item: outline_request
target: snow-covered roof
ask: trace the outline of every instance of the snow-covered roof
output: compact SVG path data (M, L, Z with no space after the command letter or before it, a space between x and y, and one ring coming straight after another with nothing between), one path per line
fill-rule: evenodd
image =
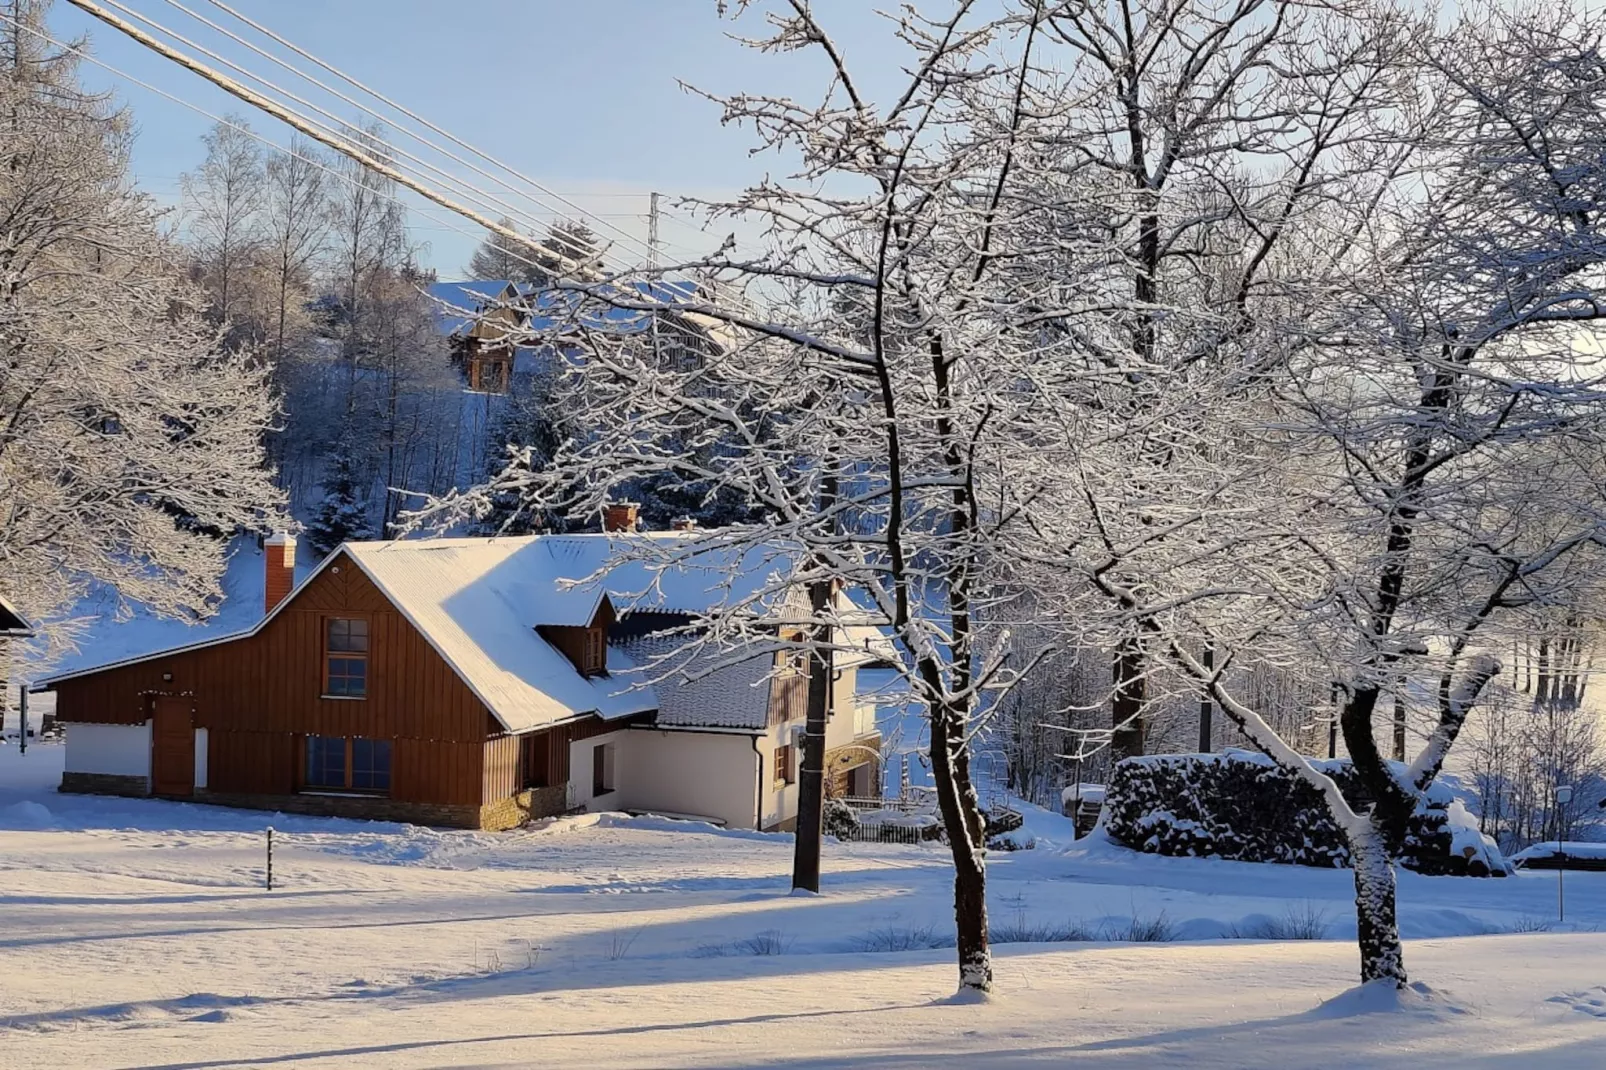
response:
M583 626L593 620L605 596L619 615L642 610L700 615L743 604L762 594L772 582L782 556L765 548L700 548L676 560L675 550L695 538L682 532L415 540L345 544L345 550L431 643L509 731L519 732L592 712L608 720L659 708L659 696L636 670L637 663L615 644L608 647L608 675L586 678L535 630L540 626ZM640 559L616 560L624 553L640 554Z
M650 687L634 687L612 675L635 667L635 663L615 648L608 649L608 676L584 677L565 656L536 632L538 624L570 623L575 598L560 598L559 620L550 620L542 596L554 593L555 579L538 536L521 539L477 539L349 543L343 548L451 666L509 732L525 731L591 712L608 720L656 709L658 700Z
M675 674L696 675L721 656L717 651L699 651L689 659L675 657L682 643L681 637L659 633L633 636L620 642L623 649L644 666L643 675L670 673L670 681L658 688L660 704L654 723L660 727L716 729L761 733L768 724L770 681L774 659L771 651L730 664L694 679L674 680ZM668 663L656 661L667 656Z
M652 315L650 311L615 307L595 301L583 301L580 291L556 289L533 289L526 293L530 316L529 325L533 331L559 331L572 327L624 335L640 333L651 329ZM683 280L638 280L623 285L626 289L622 293L618 284L607 284L597 287L596 292L604 302L611 296L618 295L616 299L633 303L652 303L671 307L690 302L696 298L698 290L696 283Z
M580 626L591 621L605 596L620 616L639 610L698 616L751 603L761 604L789 561L786 552L766 547L725 547L697 543L707 534L642 533L355 542L339 546L277 607L251 629L56 676L37 685L42 690L78 676L244 638L261 630L340 554L346 554L423 635L508 731L522 732L593 713L608 720L659 708L659 698L636 661L616 644L608 645L606 675L586 677L536 630L540 626Z
M469 280L433 283L427 287L427 292L436 304L435 312L438 331L448 337L463 335L471 329L480 313L487 307L499 302L511 302L518 297L518 289L508 280Z
M15 608L2 597L0 597L0 637L17 638L29 638L33 633L27 622Z

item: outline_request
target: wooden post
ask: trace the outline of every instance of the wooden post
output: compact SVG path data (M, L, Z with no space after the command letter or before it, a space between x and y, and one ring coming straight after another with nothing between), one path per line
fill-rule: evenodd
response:
M266 831L267 838L266 845L266 890L271 891L273 887L273 829L270 825Z

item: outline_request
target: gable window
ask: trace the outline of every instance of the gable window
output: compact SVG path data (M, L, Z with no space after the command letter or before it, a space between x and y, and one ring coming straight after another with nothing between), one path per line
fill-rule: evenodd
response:
M593 797L610 793L615 790L615 745L611 743L597 745L593 749L593 772L592 793Z
M583 672L587 675L601 674L606 671L606 647L604 629L597 627L588 627L585 631L583 662Z
M776 746L774 760L774 779L777 784L788 785L795 782L795 772L793 762L793 747L789 745Z
M364 619L331 618L326 622L324 695L345 698L366 698L369 644L368 621Z
M304 786L309 789L358 792L376 794L388 793L391 785L391 742L386 740L310 735L305 740L305 765Z

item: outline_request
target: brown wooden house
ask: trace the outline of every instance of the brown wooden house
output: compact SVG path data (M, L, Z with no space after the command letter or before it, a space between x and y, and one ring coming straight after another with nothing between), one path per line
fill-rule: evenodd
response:
M637 670L672 628L727 589L729 561L657 592L651 605L640 601L641 577L608 575L605 585L572 587L609 558L610 535L346 543L291 590L293 541L278 535L268 545L267 615L249 631L56 677L40 685L55 692L68 746L62 791L177 797L228 805L461 827L502 828L573 810L644 809L751 827L784 827L795 813L787 746L803 712L795 678L771 653L720 676L681 686L648 683ZM874 713L855 706L850 670L838 685L835 744L859 754L857 766L875 762ZM634 597L629 612L615 611L620 591Z
M490 281L443 282L432 284L428 292L437 305L437 326L447 338L452 354L471 391L492 394L507 394L511 389L515 350L514 339L521 333L526 318L518 288L511 281Z

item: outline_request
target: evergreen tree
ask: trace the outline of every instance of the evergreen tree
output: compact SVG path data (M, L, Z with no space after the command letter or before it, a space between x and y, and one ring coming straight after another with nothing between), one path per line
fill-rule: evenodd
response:
M503 280L543 285L549 282L547 270L534 261L549 259L537 257L530 247L520 245L500 234L491 233L475 250L467 267L467 274L473 280ZM511 229L516 229L512 219L504 217L497 222Z
M325 495L305 532L307 540L319 556L325 555L344 542L365 540L373 536L367 513L367 498L357 474L350 435L343 435L336 445L324 484Z
M526 393L516 393L509 396L489 432L491 447L487 455L484 475L488 480L499 473L508 462L510 450L530 449L534 464L543 464L555 454L560 441L560 432L549 415L549 398L544 390L537 389ZM491 496L488 511L469 526L475 536L523 535L565 529L563 518L549 510L532 510L523 506L520 495L513 491L503 491Z

